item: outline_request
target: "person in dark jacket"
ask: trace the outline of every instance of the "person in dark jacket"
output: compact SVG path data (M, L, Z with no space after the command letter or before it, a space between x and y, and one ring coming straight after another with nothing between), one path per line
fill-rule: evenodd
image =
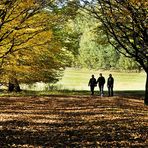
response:
M103 96L104 94L104 89L105 79L102 75L102 73L100 73L100 75L98 79L97 78L98 87L99 85L100 95Z
M114 78L113 79L112 74L109 74L109 77L107 82L108 92L108 96L113 96L113 92Z
M93 74L91 79L90 77L90 79L88 85L89 87L90 85L91 95L94 95L94 89L97 83L96 84L96 80Z

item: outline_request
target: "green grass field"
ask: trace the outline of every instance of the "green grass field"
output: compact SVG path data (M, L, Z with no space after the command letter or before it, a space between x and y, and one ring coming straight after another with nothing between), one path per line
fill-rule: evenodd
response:
M49 88L49 84L39 83L37 83L28 87L29 86L23 85L20 87L24 90L25 90L42 91L54 90L58 90L81 91L89 91L88 82L92 74L94 74L96 79L97 78L98 78L100 73L102 73L106 80L107 82L108 75L111 73L113 75L115 83L114 84L114 90L117 91L122 91L126 90L131 91L135 90L138 91L145 90L145 88L146 74L143 72L139 73L133 72L127 73L129 72L117 72L109 71L97 70L99 71L84 69L77 69L67 68L65 71L63 76L61 80L57 83L53 85L51 83ZM106 83L104 89L106 92L107 88ZM97 90L98 90L97 86L96 89Z
M115 81L114 90L118 91L119 90L144 90L145 88L145 84L146 76L144 72L138 73L130 72L132 73L124 72L120 72L104 71L102 70L98 71L82 69L69 69L71 68L67 69L66 68L63 78L55 85L59 86L60 89L77 90L89 90L88 83L89 80L92 74L94 74L97 79L99 75L99 73L102 73L106 80L107 82L108 75L111 73L113 76ZM105 90L107 90L107 87L105 83Z

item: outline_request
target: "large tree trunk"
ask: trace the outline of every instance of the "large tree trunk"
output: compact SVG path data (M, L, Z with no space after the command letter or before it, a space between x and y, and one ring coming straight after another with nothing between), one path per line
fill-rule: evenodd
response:
M144 101L145 105L148 105L148 70L146 73L146 82L145 93L145 97Z
M10 83L9 81L8 90L10 92L14 92L12 91L20 92L21 91L18 80L16 78L12 78L14 79L11 79Z
M14 84L11 82L9 82L8 86L8 90L9 92L13 92L14 90Z
M20 92L21 91L18 80L16 78L14 79L15 85L15 90L16 92Z

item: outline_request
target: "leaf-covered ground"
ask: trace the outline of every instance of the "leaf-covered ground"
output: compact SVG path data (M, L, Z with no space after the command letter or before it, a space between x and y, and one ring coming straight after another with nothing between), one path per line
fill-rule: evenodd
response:
M119 96L111 97L101 97L97 96L93 97L89 96L77 96L75 95L71 96L51 95L53 96L35 97L0 97L0 148L10 147L29 148L79 148L83 147L87 148L114 147L139 147L148 147L148 106L144 106L143 100Z

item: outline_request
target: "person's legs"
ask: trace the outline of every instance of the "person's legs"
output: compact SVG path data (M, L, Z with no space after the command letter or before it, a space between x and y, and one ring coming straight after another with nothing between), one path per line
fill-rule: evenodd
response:
M103 96L103 85L100 85L100 95Z
M113 96L113 86L110 87L111 91L111 96Z
M101 85L99 85L100 94L101 96L102 90Z
M111 94L111 89L109 85L108 90L108 96L112 95Z
M104 85L102 85L102 93L100 94L104 95Z
M103 88L104 90L104 85L99 85L100 93L100 95L103 95L104 93Z
M91 95L94 95L94 86L91 86Z

